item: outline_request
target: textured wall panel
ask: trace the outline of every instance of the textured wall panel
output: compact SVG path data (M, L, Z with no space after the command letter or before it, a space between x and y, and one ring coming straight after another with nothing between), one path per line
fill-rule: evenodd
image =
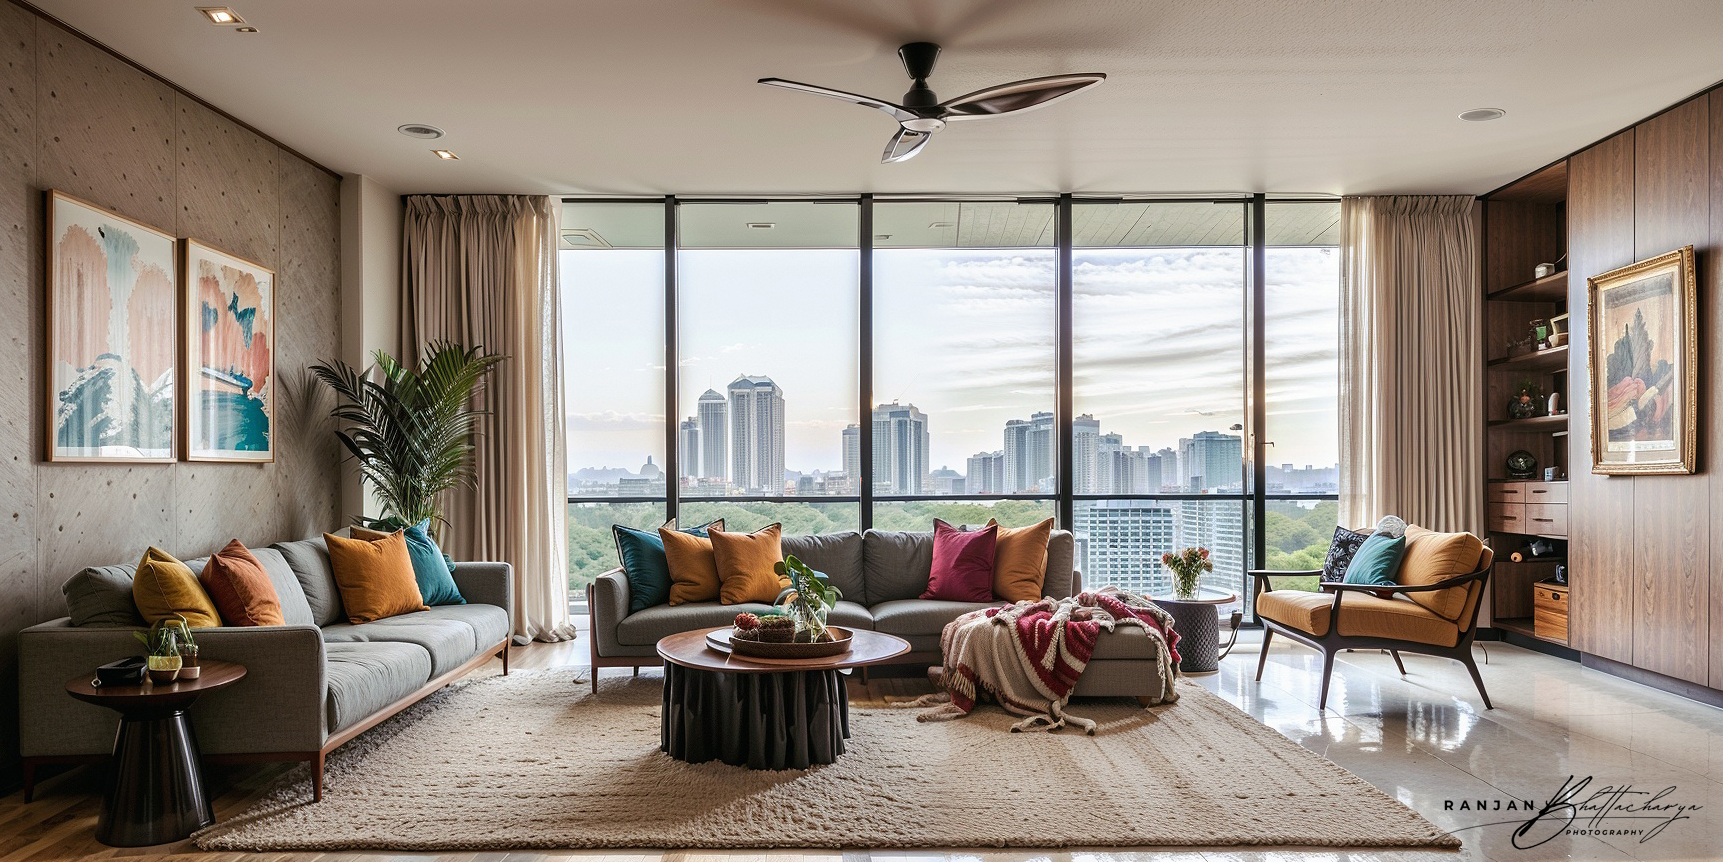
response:
M333 398L304 371L313 363L339 358L340 248L339 181L300 160L289 158L281 160L281 235L277 309L279 367L289 371L280 376L282 398L277 402L278 453L281 535L310 536L338 526L340 453L326 417Z
M31 404L32 345L37 309L34 272L39 254L32 225L42 209L31 189L35 168L35 17L19 7L0 3L0 147L0 310L0 394L0 404ZM0 410L0 775L10 769L12 740L16 738L16 640L14 633L41 617L35 562L35 481L32 436L34 410Z
M198 240L273 269L278 269L277 244L280 206L279 149L255 133L238 126L184 95L176 95L176 145L178 208L177 235Z

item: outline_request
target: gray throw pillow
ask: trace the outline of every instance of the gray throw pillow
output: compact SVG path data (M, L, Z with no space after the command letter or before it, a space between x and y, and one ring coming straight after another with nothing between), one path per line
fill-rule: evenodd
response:
M1382 534L1392 538L1403 538L1407 529L1407 523L1397 516L1387 515L1382 518L1375 526L1371 532L1377 534Z
M132 590L136 564L86 567L66 581L62 588L72 626L140 626L145 624L137 609Z

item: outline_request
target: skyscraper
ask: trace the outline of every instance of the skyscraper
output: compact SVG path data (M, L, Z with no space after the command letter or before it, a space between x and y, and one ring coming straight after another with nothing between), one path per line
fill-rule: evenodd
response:
M725 396L709 388L698 400L696 415L699 428L700 446L700 457L698 462L690 461L683 471L687 474L720 481L729 479L727 402Z
M861 473L859 439L859 424L850 424L842 431L842 445L843 471L852 480L859 480Z
M1072 431L1073 486L1075 493L1084 494L1100 493L1101 480L1098 472L1100 428L1100 422L1090 414L1084 414L1074 419Z
M1053 414L1049 412L1032 413L1030 420L1008 420L1004 430L1004 493L1029 492L1052 489L1051 480L1054 468L1055 439Z
M1189 438L1181 438L1179 456L1181 471L1179 478L1184 489L1192 492L1215 489L1224 489L1236 485L1242 486L1242 446L1240 437L1212 431L1202 431Z
M913 406L894 403L878 405L872 412L872 440L873 481L877 491L888 494L923 494L929 469L930 438L925 415Z
M1160 555L1174 549L1177 539L1173 503L1143 500L1099 500L1083 502L1074 512L1074 528L1079 566L1086 588L1112 585L1143 595L1170 591L1172 581L1160 563Z
M699 423L695 417L689 417L680 423L678 431L678 448L679 470L683 477L699 477L704 475L700 470L700 434Z
M784 449L785 411L782 391L771 378L760 376L740 376L728 386L731 441L731 471L729 479L737 487L749 493L780 494L784 485Z
M970 456L967 460L966 493L977 494L999 494L1006 493L1004 485L1004 457L1002 449L991 452L983 452Z

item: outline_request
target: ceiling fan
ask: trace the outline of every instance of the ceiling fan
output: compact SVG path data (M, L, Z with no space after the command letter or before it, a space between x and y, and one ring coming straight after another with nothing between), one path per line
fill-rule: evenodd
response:
M881 110L896 119L901 127L888 143L882 156L882 163L902 162L916 155L934 134L949 122L1005 116L1041 107L1100 84L1107 76L1100 73L1075 73L1026 79L985 88L941 103L927 82L941 50L939 45L928 42L913 42L901 46L898 53L913 84L899 104L828 88L776 78L762 78L758 83L811 93Z

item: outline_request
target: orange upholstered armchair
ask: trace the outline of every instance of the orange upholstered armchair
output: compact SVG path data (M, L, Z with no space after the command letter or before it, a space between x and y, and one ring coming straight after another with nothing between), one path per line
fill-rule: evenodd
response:
M1273 578L1283 576L1309 577L1321 572L1251 571L1256 612L1264 626L1263 650L1255 678L1260 682L1270 642L1276 633L1324 653L1319 709L1325 708L1335 654L1342 649L1388 650L1403 676L1406 672L1399 652L1412 652L1454 659L1467 667L1487 710L1493 708L1471 654L1481 599L1493 562L1493 552L1471 533L1437 533L1411 525L1406 532L1407 545L1394 588L1330 582L1320 584L1321 592L1271 589Z

